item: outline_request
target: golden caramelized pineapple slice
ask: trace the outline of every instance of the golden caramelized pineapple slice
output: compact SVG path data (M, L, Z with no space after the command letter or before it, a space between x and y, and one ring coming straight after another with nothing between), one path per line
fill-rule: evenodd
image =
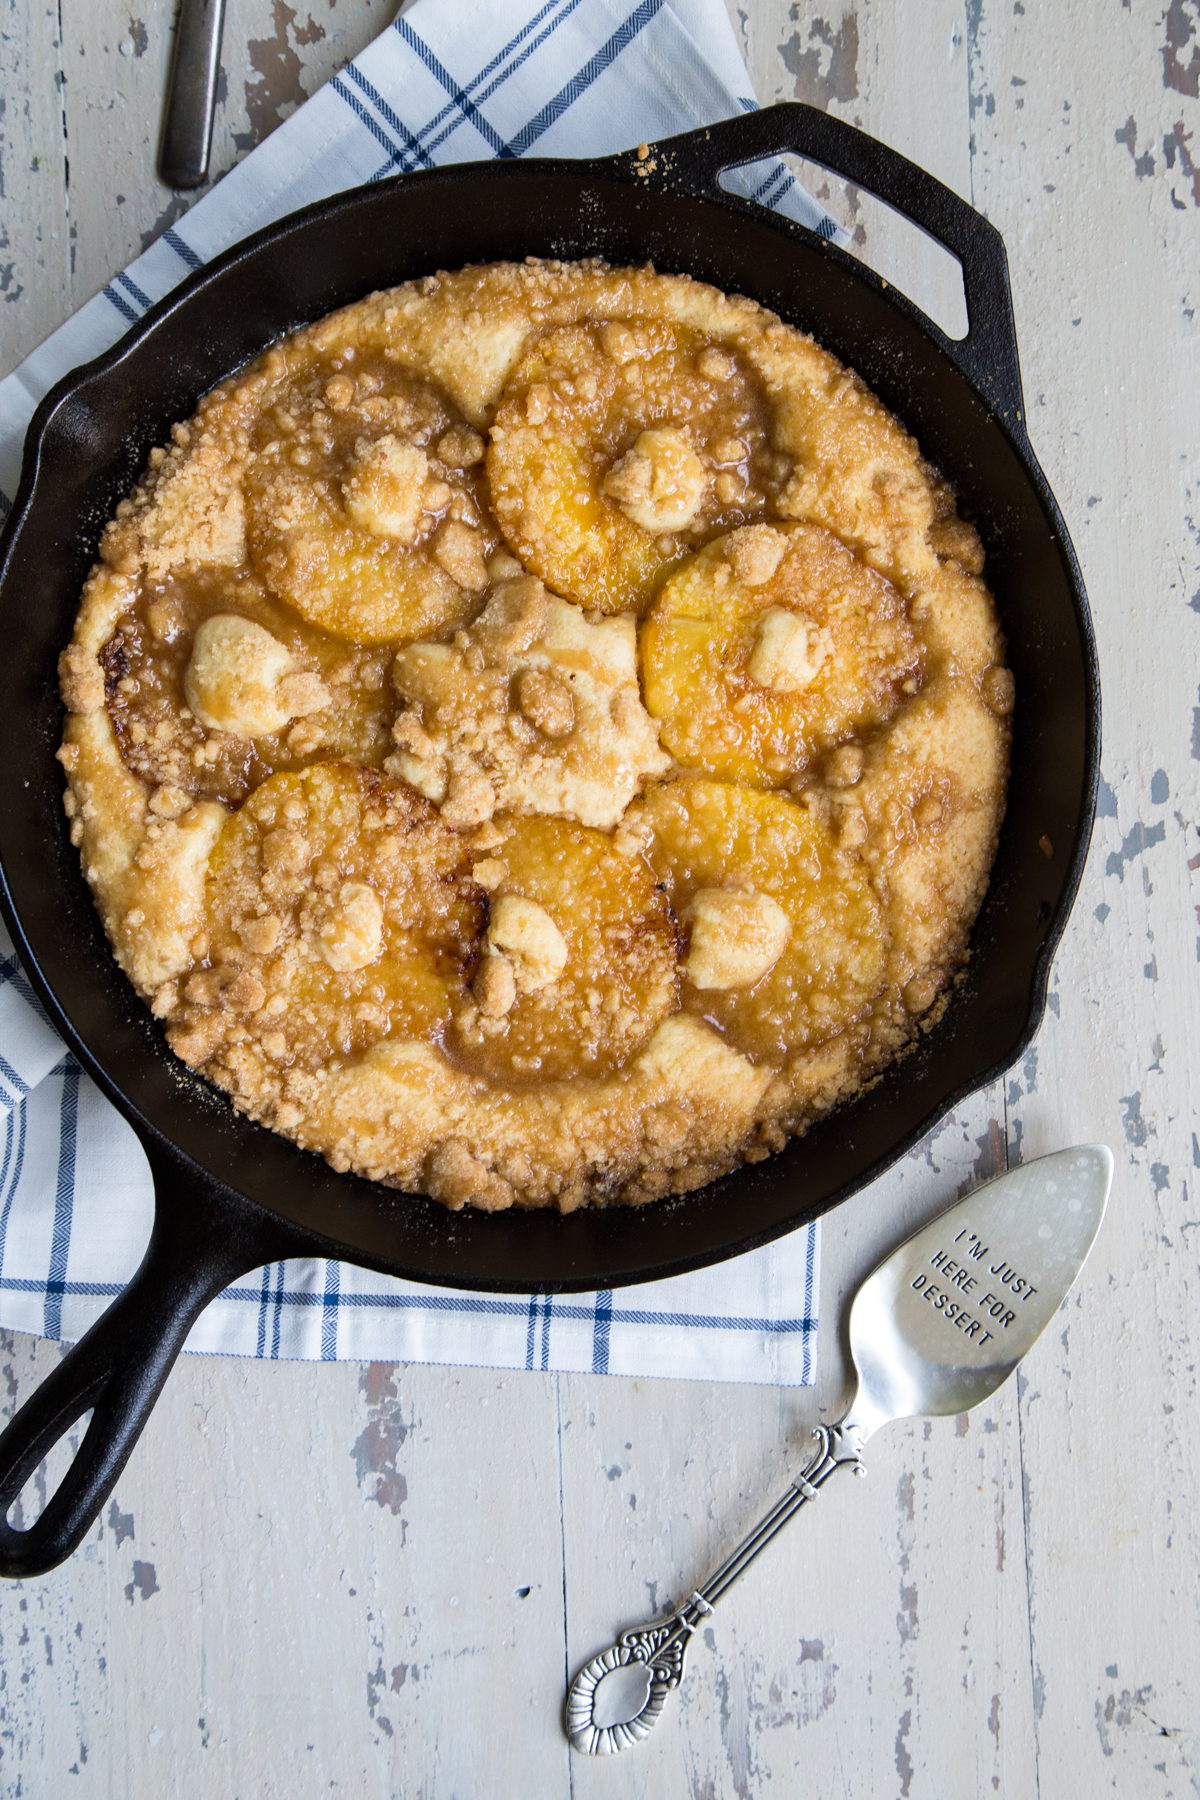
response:
M464 843L412 789L353 764L330 762L267 779L225 825L210 859L208 889L210 943L206 964L180 983L187 1012L171 1037L181 1055L211 1009L236 1012L268 1058L278 1066L317 1069L388 1037L428 1040L440 1030L464 986L485 916L484 892L471 880Z
M665 1016L678 1010L678 935L667 900L643 859L619 854L608 834L554 817L535 816L494 822L504 837L478 869L492 891L484 954L474 978L471 1003L459 1011L447 1047L471 1068L500 1079L563 1079L607 1073L635 1055Z
M647 710L662 722L661 742L681 763L723 778L767 786L780 785L831 746L885 723L919 679L919 648L899 592L822 527L805 524L749 526L709 545L668 579L641 631L641 664Z
M180 811L185 799L217 800L234 809L268 776L318 760L348 759L380 767L393 748L391 729L395 708L387 678L390 653L347 644L311 626L247 575L190 574L136 587L98 656L106 677L106 704L124 764L152 788L169 790L151 801L154 812Z
M560 594L607 613L640 610L648 602L662 573L714 531L727 530L759 510L786 477L791 464L771 452L769 406L756 376L735 354L717 349L697 330L662 320L564 327L543 338L510 378L496 413L488 456L488 477L496 520L520 561Z
M485 559L500 542L483 501L482 442L433 388L389 367L384 377L336 375L323 383L318 370L304 387L264 413L245 479L248 543L251 561L270 591L313 625L362 644L385 644L454 626L468 618L488 581Z
M674 910L689 935L683 962L683 1008L711 1021L736 1048L758 1061L777 1062L791 1052L826 1040L857 1018L872 1002L884 977L884 919L861 861L838 850L828 829L811 813L784 796L702 779L686 779L654 787L627 815L627 828L643 833L650 864L666 886Z

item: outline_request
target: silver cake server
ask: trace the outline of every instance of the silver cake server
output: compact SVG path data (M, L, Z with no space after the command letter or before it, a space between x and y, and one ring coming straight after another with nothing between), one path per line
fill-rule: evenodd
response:
M645 1738L659 1718L668 1694L682 1683L686 1645L697 1626L750 1563L841 1467L865 1476L862 1448L877 1429L893 1420L961 1414L990 1398L1031 1348L1061 1304L1082 1268L1101 1224L1113 1176L1113 1154L1101 1144L1063 1150L1020 1167L972 1192L894 1250L859 1287L850 1312L850 1344L858 1384L849 1408L838 1424L813 1430L818 1446L808 1466L776 1506L673 1617L623 1634L613 1646L587 1663L571 1683L566 1702L566 1731L574 1749L589 1754L611 1754Z

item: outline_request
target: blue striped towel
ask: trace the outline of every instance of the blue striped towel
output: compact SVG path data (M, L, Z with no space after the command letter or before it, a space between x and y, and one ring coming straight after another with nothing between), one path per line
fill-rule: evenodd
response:
M187 274L247 234L318 198L404 170L495 156L608 154L756 107L723 0L564 0L499 7L490 0L416 0L399 19L0 385L0 511L7 513L17 483L24 432L39 398L67 371L103 351ZM272 1265L238 1282L209 1306L187 1340L191 1350L273 1358L388 1359L773 1383L812 1383L815 1371L818 1233L813 1226L718 1269L614 1292L562 1297L472 1295L387 1279L345 1263L311 1260ZM149 1171L133 1133L66 1053L0 932L0 1326L71 1341L81 1335L131 1276L148 1239L153 1203ZM777 159L737 171L730 184L834 239L843 235Z

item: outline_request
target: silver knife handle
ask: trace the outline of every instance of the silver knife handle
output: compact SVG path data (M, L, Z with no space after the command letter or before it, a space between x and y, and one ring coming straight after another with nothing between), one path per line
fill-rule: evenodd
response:
M591 1755L609 1755L644 1739L657 1722L668 1694L682 1683L687 1643L702 1619L773 1538L811 1500L839 1467L850 1466L858 1476L866 1473L861 1454L862 1430L847 1418L834 1426L813 1428L819 1447L804 1472L703 1586L674 1615L658 1624L627 1631L607 1650L594 1657L578 1672L568 1691L565 1718L567 1734L573 1749Z
M163 181L175 190L200 187L207 180L216 97L225 0L180 0L175 43L159 161Z

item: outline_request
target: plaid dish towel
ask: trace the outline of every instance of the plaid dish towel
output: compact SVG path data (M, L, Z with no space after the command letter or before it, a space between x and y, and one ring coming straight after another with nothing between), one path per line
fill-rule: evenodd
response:
M304 204L353 186L411 169L496 156L597 156L713 122L756 107L723 0L564 0L499 7L490 0L416 0L401 17L0 385L0 512L7 514L16 488L25 429L38 400L64 373L105 349L185 276L231 244ZM387 1359L772 1383L811 1383L815 1373L818 1235L815 1225L714 1270L621 1290L574 1296L482 1296L391 1280L340 1262L296 1261L269 1266L235 1284L208 1307L187 1339L190 1350L272 1358ZM65 1052L0 931L0 1327L71 1340L81 1335L131 1277L149 1237L153 1201L148 1166L131 1130ZM835 240L843 234L776 159L734 172L730 185Z

